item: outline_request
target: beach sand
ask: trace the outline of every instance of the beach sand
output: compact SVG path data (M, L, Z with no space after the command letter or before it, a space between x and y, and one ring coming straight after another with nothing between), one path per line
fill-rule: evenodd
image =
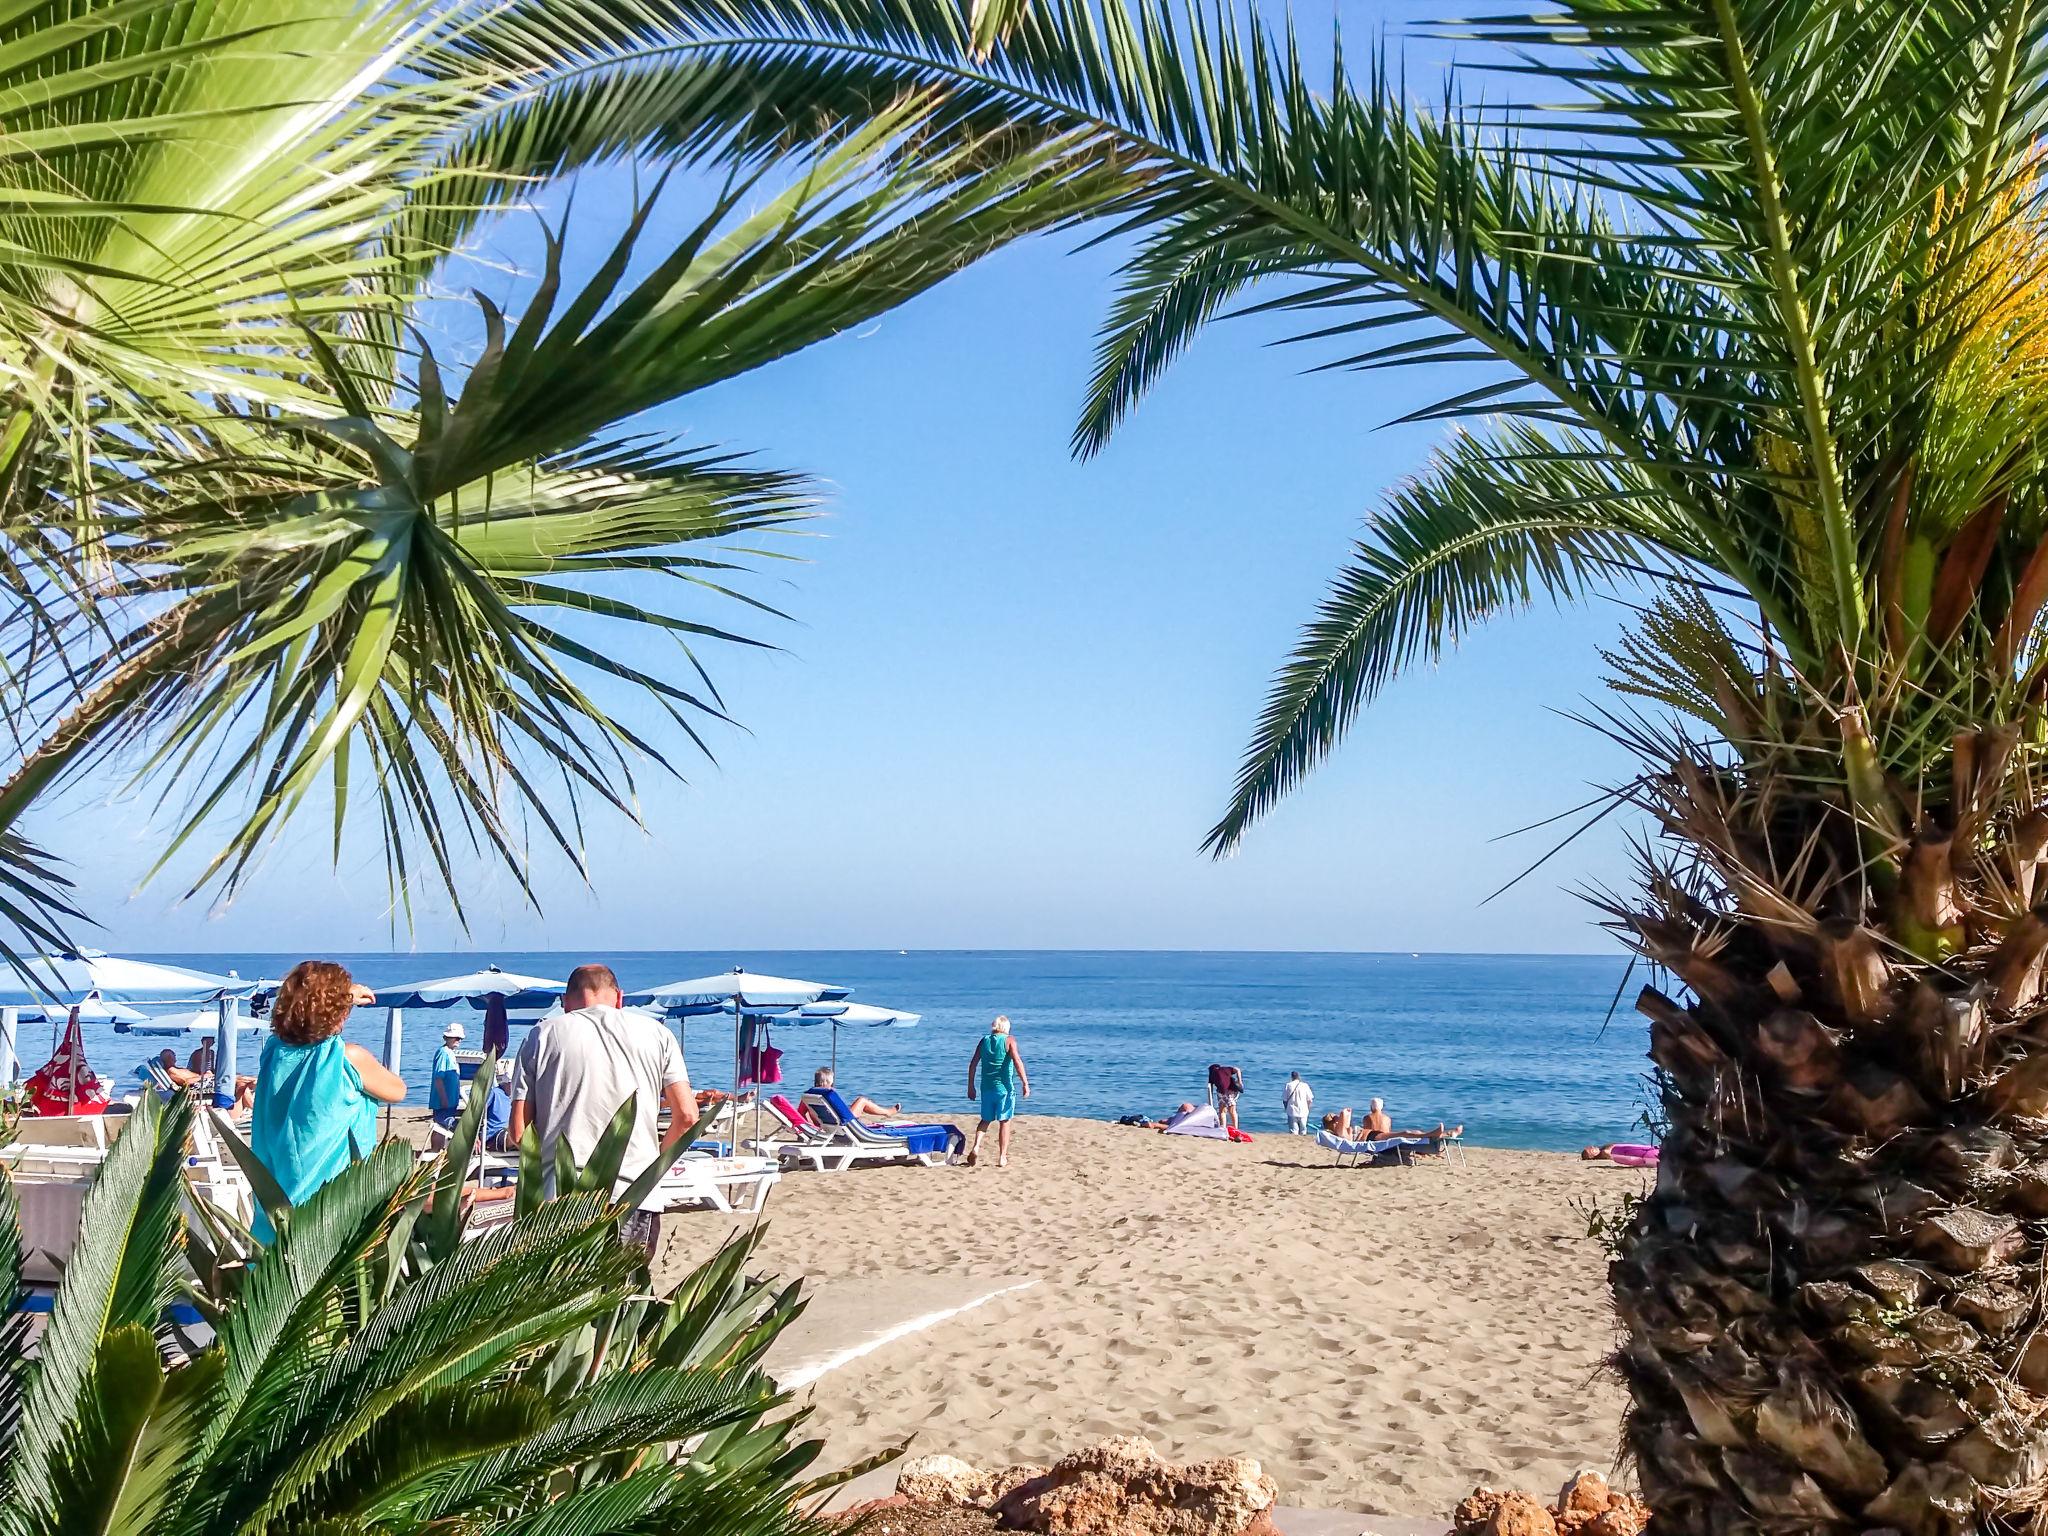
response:
M949 1279L964 1294L1029 1279L1036 1283L882 1347L816 1382L814 1424L836 1466L913 1438L912 1452L945 1451L985 1465L1048 1460L1107 1434L1143 1433L1174 1459L1249 1453L1278 1481L1283 1503L1398 1515L1439 1516L1479 1483L1554 1491L1574 1469L1612 1466L1623 1395L1601 1363L1615 1342L1601 1252L1570 1199L1640 1189L1643 1176L1561 1154L1472 1150L1464 1166L1337 1170L1311 1141L1267 1134L1237 1146L1082 1120L1022 1118L1012 1168L885 1168L786 1176L770 1201L760 1267L814 1282L820 1295L911 1293ZM745 1222L706 1215L669 1216L659 1264L670 1281Z

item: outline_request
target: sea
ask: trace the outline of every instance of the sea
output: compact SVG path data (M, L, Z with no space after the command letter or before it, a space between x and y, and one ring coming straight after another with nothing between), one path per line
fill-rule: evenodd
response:
M1312 1085L1315 1115L1381 1097L1399 1127L1463 1123L1472 1145L1555 1150L1640 1137L1649 1103L1646 1025L1632 1009L1626 957L1476 954L941 950L580 953L391 953L332 955L371 988L473 971L491 962L508 971L557 978L587 958L611 963L629 991L734 968L849 987L852 999L922 1015L915 1028L841 1028L835 1042L840 1086L913 1111L965 1111L968 1056L995 1013L1008 1014L1033 1087L1029 1113L1115 1119L1134 1113L1159 1118L1184 1101L1202 1101L1209 1063L1236 1064L1243 1074L1242 1124L1254 1134L1285 1129L1280 1089L1294 1070ZM403 1072L415 1103L424 1103L428 1067L445 1021L462 1019L474 1045L481 1020L460 1007L404 1014ZM696 1085L731 1087L733 1047L730 1025L706 1017L687 1021L683 1047ZM823 1025L775 1030L785 1083L800 1089L834 1053L833 1030ZM87 1026L87 1056L100 1075L130 1083L141 1060L166 1043ZM304 955L208 953L145 957L248 978L278 977ZM386 1023L382 1010L358 1010L346 1036L380 1051ZM23 1024L19 1048L27 1072L45 1059L44 1025ZM250 1071L261 1036L244 1036L242 1070Z

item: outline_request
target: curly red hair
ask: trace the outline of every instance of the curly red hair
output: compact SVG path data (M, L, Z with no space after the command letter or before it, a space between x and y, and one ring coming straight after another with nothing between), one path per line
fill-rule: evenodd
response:
M281 982L272 1005L270 1022L273 1033L288 1044L313 1045L339 1032L354 1007L352 975L342 966L331 961L307 960L295 965Z

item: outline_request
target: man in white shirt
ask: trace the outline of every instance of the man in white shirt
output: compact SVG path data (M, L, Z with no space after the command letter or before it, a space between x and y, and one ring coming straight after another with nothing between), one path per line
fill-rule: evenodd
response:
M673 1034L657 1018L623 1009L620 988L611 969L591 963L572 971L562 997L563 1011L530 1029L514 1060L508 1142L517 1146L530 1122L537 1129L550 1194L557 1144L565 1138L577 1163L586 1162L623 1103L636 1104L634 1127L619 1169L618 1194L657 1159L667 1157L687 1138L698 1117L682 1054ZM626 1220L625 1237L646 1248L651 1262L660 1237L659 1202L653 1197ZM665 1104L671 1117L666 1134L658 1131L659 1113Z
M1283 1106L1287 1117L1289 1134L1306 1135L1314 1092L1295 1070L1283 1088Z

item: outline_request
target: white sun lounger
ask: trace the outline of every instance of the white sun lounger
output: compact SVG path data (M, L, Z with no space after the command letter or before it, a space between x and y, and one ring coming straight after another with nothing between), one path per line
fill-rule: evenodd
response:
M808 1168L817 1172L843 1172L855 1167L913 1162L928 1166L937 1159L930 1155L911 1154L903 1140L871 1134L863 1127L840 1125L828 1127L812 1126L793 1119L771 1099L763 1100L764 1110L774 1118L781 1135L790 1138L759 1143L755 1149L765 1154L771 1151L786 1165Z
M1319 1130L1316 1135L1317 1145L1334 1152L1336 1165L1365 1166L1392 1153L1401 1166L1411 1166L1417 1153L1427 1153L1433 1148L1447 1151L1456 1141L1448 1132L1443 1136L1367 1138L1342 1138L1327 1130Z
M76 1245L86 1195L129 1116L120 1112L107 1114L22 1117L14 1140L0 1147L0 1160L12 1182L20 1214L25 1280L46 1284L56 1282ZM194 1115L190 1128L190 1150L185 1161L188 1200L204 1200L246 1227L253 1215L252 1194L246 1178L226 1155L205 1115Z
M666 1211L704 1207L723 1214L759 1214L781 1175L777 1160L763 1156L710 1157L686 1155L680 1159L656 1188Z

